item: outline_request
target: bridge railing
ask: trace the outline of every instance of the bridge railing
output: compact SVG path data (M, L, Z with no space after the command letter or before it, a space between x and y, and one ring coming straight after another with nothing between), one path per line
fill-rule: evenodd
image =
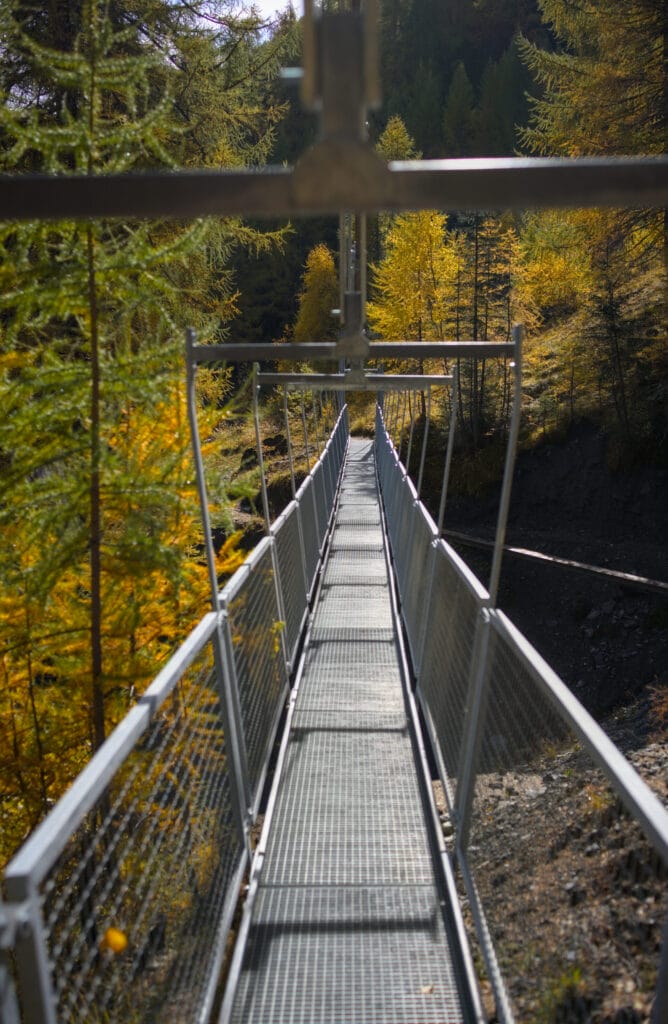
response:
M0 1007L3 1023L17 1024L19 1017L11 978L16 978L23 1024L104 1024L111 1019L135 1022L173 1021L205 1023L214 1003L226 943L250 853L250 830L256 818L269 757L288 689L290 674L317 574L319 555L333 509L348 436L348 416L344 408L318 460L293 501L219 595L221 611L205 616L6 869L0 917Z
M492 603L488 591L445 540L421 503L389 436L379 407L376 424L377 463L404 627L413 665L416 693L436 755L450 817L448 841L459 868L459 879L501 1020L668 1020L668 930L661 939L668 919L668 813L638 772L649 753L639 750L627 760L522 634Z

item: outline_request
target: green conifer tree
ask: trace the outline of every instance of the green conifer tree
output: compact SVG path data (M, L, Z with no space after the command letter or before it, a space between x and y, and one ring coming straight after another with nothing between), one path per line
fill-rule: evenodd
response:
M3 469L0 521L6 542L0 551L0 744L12 753L1 777L3 859L35 824L83 764L174 644L206 606L207 576L197 550L199 521L189 462L181 367L183 326L195 320L205 338L220 332L234 305L224 265L233 245L266 245L268 240L238 222L132 223L99 222L0 223L0 458ZM199 153L195 136L206 98L193 90L199 71L191 65L183 82L155 31L144 31L160 4L146 2L146 19L135 17L141 5L108 4L92 0L72 9L75 26L65 23L62 47L51 45L24 14L27 7L13 0L0 13L0 169L95 175L186 162L260 162L271 138L271 118L250 105L250 80L257 62L252 35L218 63L231 85L225 113L212 127L212 149ZM207 436L215 429L227 380L224 375L206 378ZM182 54L197 41L191 32L180 44ZM200 51L213 58L211 34Z
M521 53L543 90L541 97L531 101L532 113L530 124L520 135L527 149L540 154L573 156L594 155L651 154L665 151L666 134L665 69L665 6L654 0L632 0L623 6L608 0L576 6L563 0L540 0L539 8L557 37L559 46L550 53L522 40ZM654 302L654 282L663 275L665 290L666 218L660 211L590 211L563 215L574 227L573 237L580 240L580 248L572 251L571 260L587 267L590 290L581 303L591 331L598 337L596 356L600 363L602 388L607 389L623 434L629 439L640 424L632 425L632 408L637 407L641 421L645 416L642 405L631 401L629 392L638 386L632 367L638 365L637 354L647 340L636 333L638 297L645 294L650 309L665 318ZM652 332L662 337L658 320Z
M446 100L443 118L443 142L445 155L452 158L472 155L475 148L475 95L463 62L459 62L455 69Z

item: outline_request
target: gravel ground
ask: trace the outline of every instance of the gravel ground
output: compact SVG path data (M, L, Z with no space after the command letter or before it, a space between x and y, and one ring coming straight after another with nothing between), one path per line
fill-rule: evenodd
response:
M637 826L615 798L601 774L580 749L562 750L510 771L478 777L470 853L470 861L518 1021L546 1024L639 1024L650 1020L663 927L668 909L667 871ZM608 730L625 738L629 758L664 802L668 802L668 752L663 734L652 739L634 731L633 723L643 721L642 708L622 722L612 719ZM489 982L481 983L487 1010L494 1020L494 1003ZM451 831L438 782L435 786L447 836Z

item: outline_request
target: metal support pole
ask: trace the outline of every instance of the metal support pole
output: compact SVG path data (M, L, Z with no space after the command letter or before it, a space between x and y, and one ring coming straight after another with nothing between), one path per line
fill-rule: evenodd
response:
M432 393L430 388L427 395L427 412L424 427L421 455L418 478L416 491L418 501L420 498L422 485L425 465L430 422Z
M437 528L438 528L438 536L442 537L444 517L454 445L457 416L456 399L457 394L459 370L456 366L453 375L451 394L451 411L447 446L439 508Z
M489 589L491 606L496 605L508 516L521 414L522 386L522 344L524 331L522 325L514 325L512 334L515 352L511 367L514 373L514 401L512 418L506 453L506 458L491 571Z
M186 333L187 399L191 438L204 538L211 594L212 610L219 614L220 608L216 563L209 513L208 501L197 414L195 383L196 365L194 361L192 351L196 341L196 336L193 328L187 328Z
M214 664L219 695L226 719L225 725L229 728L229 744L231 749L234 780L232 790L234 809L241 840L250 856L249 795L247 757L239 707L239 696L234 667L230 663L221 634L220 620L214 635ZM212 609L221 618L221 609L215 555L208 506L208 499L197 417L195 382L196 365L192 357L192 349L195 342L195 332L189 328L186 332L187 396L192 445L210 584Z
M24 1024L57 1024L56 1007L56 999L52 982L50 959L46 943L43 918L40 907L41 902L39 893L33 883L22 913L22 920L17 923L14 946L17 975L22 1006Z
M0 1020L5 1024L20 1024L20 1015L7 952L13 943L10 935L5 933L9 930L7 925L3 923L6 915L5 911L0 904Z

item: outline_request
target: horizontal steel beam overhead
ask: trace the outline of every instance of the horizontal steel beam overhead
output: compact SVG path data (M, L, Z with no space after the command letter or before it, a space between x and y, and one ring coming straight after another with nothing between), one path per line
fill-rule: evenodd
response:
M297 343L285 344L263 343L224 343L213 345L193 345L189 350L191 361L196 364L215 362L296 361L336 360L342 356L336 343ZM413 342L402 341L398 342L371 342L365 360L449 358L490 358L514 355L513 343L497 342L455 341L433 342Z
M377 391L415 389L428 389L435 386L450 386L453 379L452 375L412 375L368 374L362 378L348 374L325 374L259 373L256 378L258 384L267 386L284 385L290 390L305 389L341 390L346 391L360 390Z
M396 359L415 358L419 359L440 358L495 358L513 355L515 351L514 344L509 342L454 341L432 342L419 342L400 341L396 342L374 342L370 344L368 359Z
M342 142L335 152L315 146L295 170L277 166L245 171L188 171L91 177L34 175L0 176L0 219L7 220L113 217L122 218L190 218L203 216L252 215L258 216L336 214L342 209L367 212L435 208L446 210L511 208L616 206L627 207L668 206L668 157L632 158L506 158L397 162L382 166L373 151L361 147L351 150ZM362 173L369 164L370 174Z

